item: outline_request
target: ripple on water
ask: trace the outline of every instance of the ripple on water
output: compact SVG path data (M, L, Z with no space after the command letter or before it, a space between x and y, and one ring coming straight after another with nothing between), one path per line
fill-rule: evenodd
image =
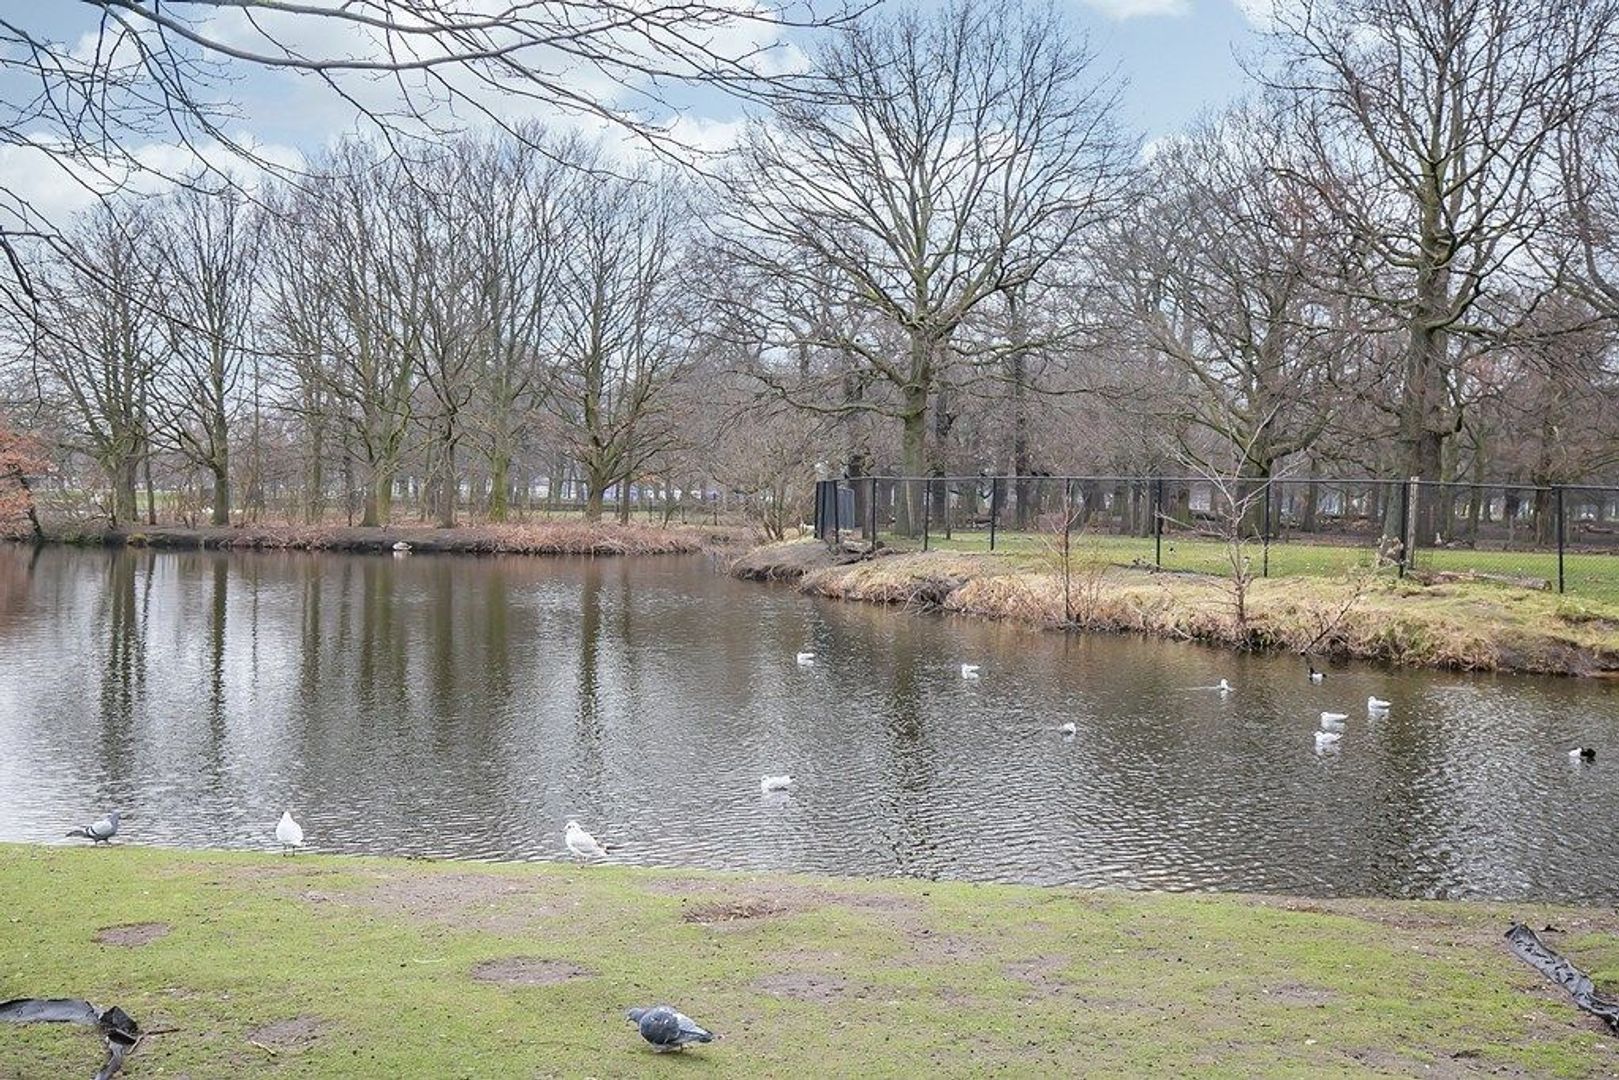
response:
M1107 636L1073 638L873 607L806 600L791 590L727 581L702 560L396 559L343 555L51 550L0 551L0 839L47 841L117 805L130 841L268 849L281 810L294 809L314 850L401 853L480 859L563 858L562 823L574 817L615 848L610 859L637 864L1307 894L1619 900L1619 787L1607 775L1619 758L1615 686L1346 667L1311 685L1294 661ZM1349 714L1341 744L1319 755L1312 741L1322 710ZM761 796L760 775L793 773L791 792ZM1362 703L1371 694L1393 701L1388 717L1366 718ZM1570 763L1572 745L1597 747L1595 764ZM1239 687L1229 698L1199 690L1224 677ZM959 678L964 661L983 664L980 682ZM800 650L818 654L812 669L794 663Z

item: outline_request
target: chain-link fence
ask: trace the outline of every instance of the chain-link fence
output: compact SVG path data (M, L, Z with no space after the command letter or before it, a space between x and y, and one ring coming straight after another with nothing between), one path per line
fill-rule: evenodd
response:
M1466 580L1619 601L1619 488L1311 478L1245 478L976 476L921 478L862 477L820 482L816 499L815 534L831 542L856 541L905 549L995 553L1033 558L1076 544L1100 561L1186 572L1229 573L1234 552L1260 576L1339 575L1356 566L1377 566L1427 581Z

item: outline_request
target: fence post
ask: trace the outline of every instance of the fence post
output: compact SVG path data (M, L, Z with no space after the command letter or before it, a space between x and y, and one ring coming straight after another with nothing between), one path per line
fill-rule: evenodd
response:
M1163 491L1163 476L1154 477L1153 517L1154 521L1155 556L1155 567L1162 568Z
M1262 537L1262 577L1268 578L1268 567L1272 512L1272 479L1267 476L1265 482L1263 506Z
M1409 478L1402 504L1402 541L1403 547L1401 576L1403 577L1406 570L1414 568L1418 526L1420 514L1421 482L1419 477L1414 476Z
M868 497L869 543L874 550L877 545L878 535L877 494L877 479L874 475L868 479L869 488Z
M922 523L923 537L922 550L925 552L929 550L930 515L932 498L931 494L932 480L923 479L922 504ZM914 481L908 480L904 482L908 485Z
M832 480L832 508L833 546L835 547L841 544L841 495L839 481Z
M1557 485L1556 491L1557 543L1557 588L1559 594L1563 594L1565 587L1564 558L1565 554L1565 532L1564 489L1562 485Z
M996 543L998 519L1000 496L1000 483L1001 477L992 477L991 494L991 506L989 548L990 552L994 552L996 548Z

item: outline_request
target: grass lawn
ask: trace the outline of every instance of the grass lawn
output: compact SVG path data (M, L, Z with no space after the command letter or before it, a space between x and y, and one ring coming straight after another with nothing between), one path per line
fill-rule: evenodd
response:
M1556 552L1449 549L1421 549L1417 564L1422 570L1472 572L1544 580L1555 590L1557 579ZM1375 553L1371 542L1358 545L1332 545L1312 543L1272 543L1267 557L1270 577L1302 576L1340 576L1352 568L1370 566ZM1619 554L1566 552L1564 568L1566 594L1619 600ZM1162 564L1165 569L1216 574L1230 574L1229 548L1217 540L1170 533L1162 540ZM1076 556L1127 565L1137 560L1151 566L1155 556L1154 538L1076 533L1071 542ZM1061 538L1026 532L1003 531L996 534L996 553L1043 560ZM956 532L952 537L930 536L930 550L976 553L989 552L988 531ZM883 534L883 543L902 549L920 549L919 541ZM1263 546L1251 543L1246 550L1257 573L1265 559Z
M123 1007L147 1027L178 1029L147 1040L129 1060L128 1077L324 1077L1088 1075L1465 1075L1598 1076L1619 1069L1619 1044L1509 952L1501 936L1513 916L1565 930L1547 939L1606 982L1619 977L1619 913L1542 907L1271 899L537 865L497 866L341 857L191 853L121 846L96 850L0 845L0 996L78 996ZM99 1041L84 1028L0 1027L0 1077L88 1076L100 1061ZM624 1007L668 999L724 1036L684 1055L652 1056L622 1017Z

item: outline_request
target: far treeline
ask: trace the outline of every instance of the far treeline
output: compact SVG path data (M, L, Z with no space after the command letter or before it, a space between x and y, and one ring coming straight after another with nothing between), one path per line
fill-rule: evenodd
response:
M489 126L402 153L385 134L343 140L293 171L232 185L206 174L154 198L110 197L70 225L64 243L13 241L30 286L9 291L0 405L28 440L37 493L86 518L386 522L410 510L447 527L468 516L495 522L576 501L591 520L653 500L670 507L741 495L775 535L804 515L817 464L838 474L1163 474L1362 476L1534 484L1619 482L1619 3L1581 0L1351 0L1279 4L1248 58L1249 94L1181 134L1145 145L1121 123L1111 64L1052 9L963 0L939 8L883 5L811 35L804 94L759 96L733 145L706 155L661 153L534 126Z

